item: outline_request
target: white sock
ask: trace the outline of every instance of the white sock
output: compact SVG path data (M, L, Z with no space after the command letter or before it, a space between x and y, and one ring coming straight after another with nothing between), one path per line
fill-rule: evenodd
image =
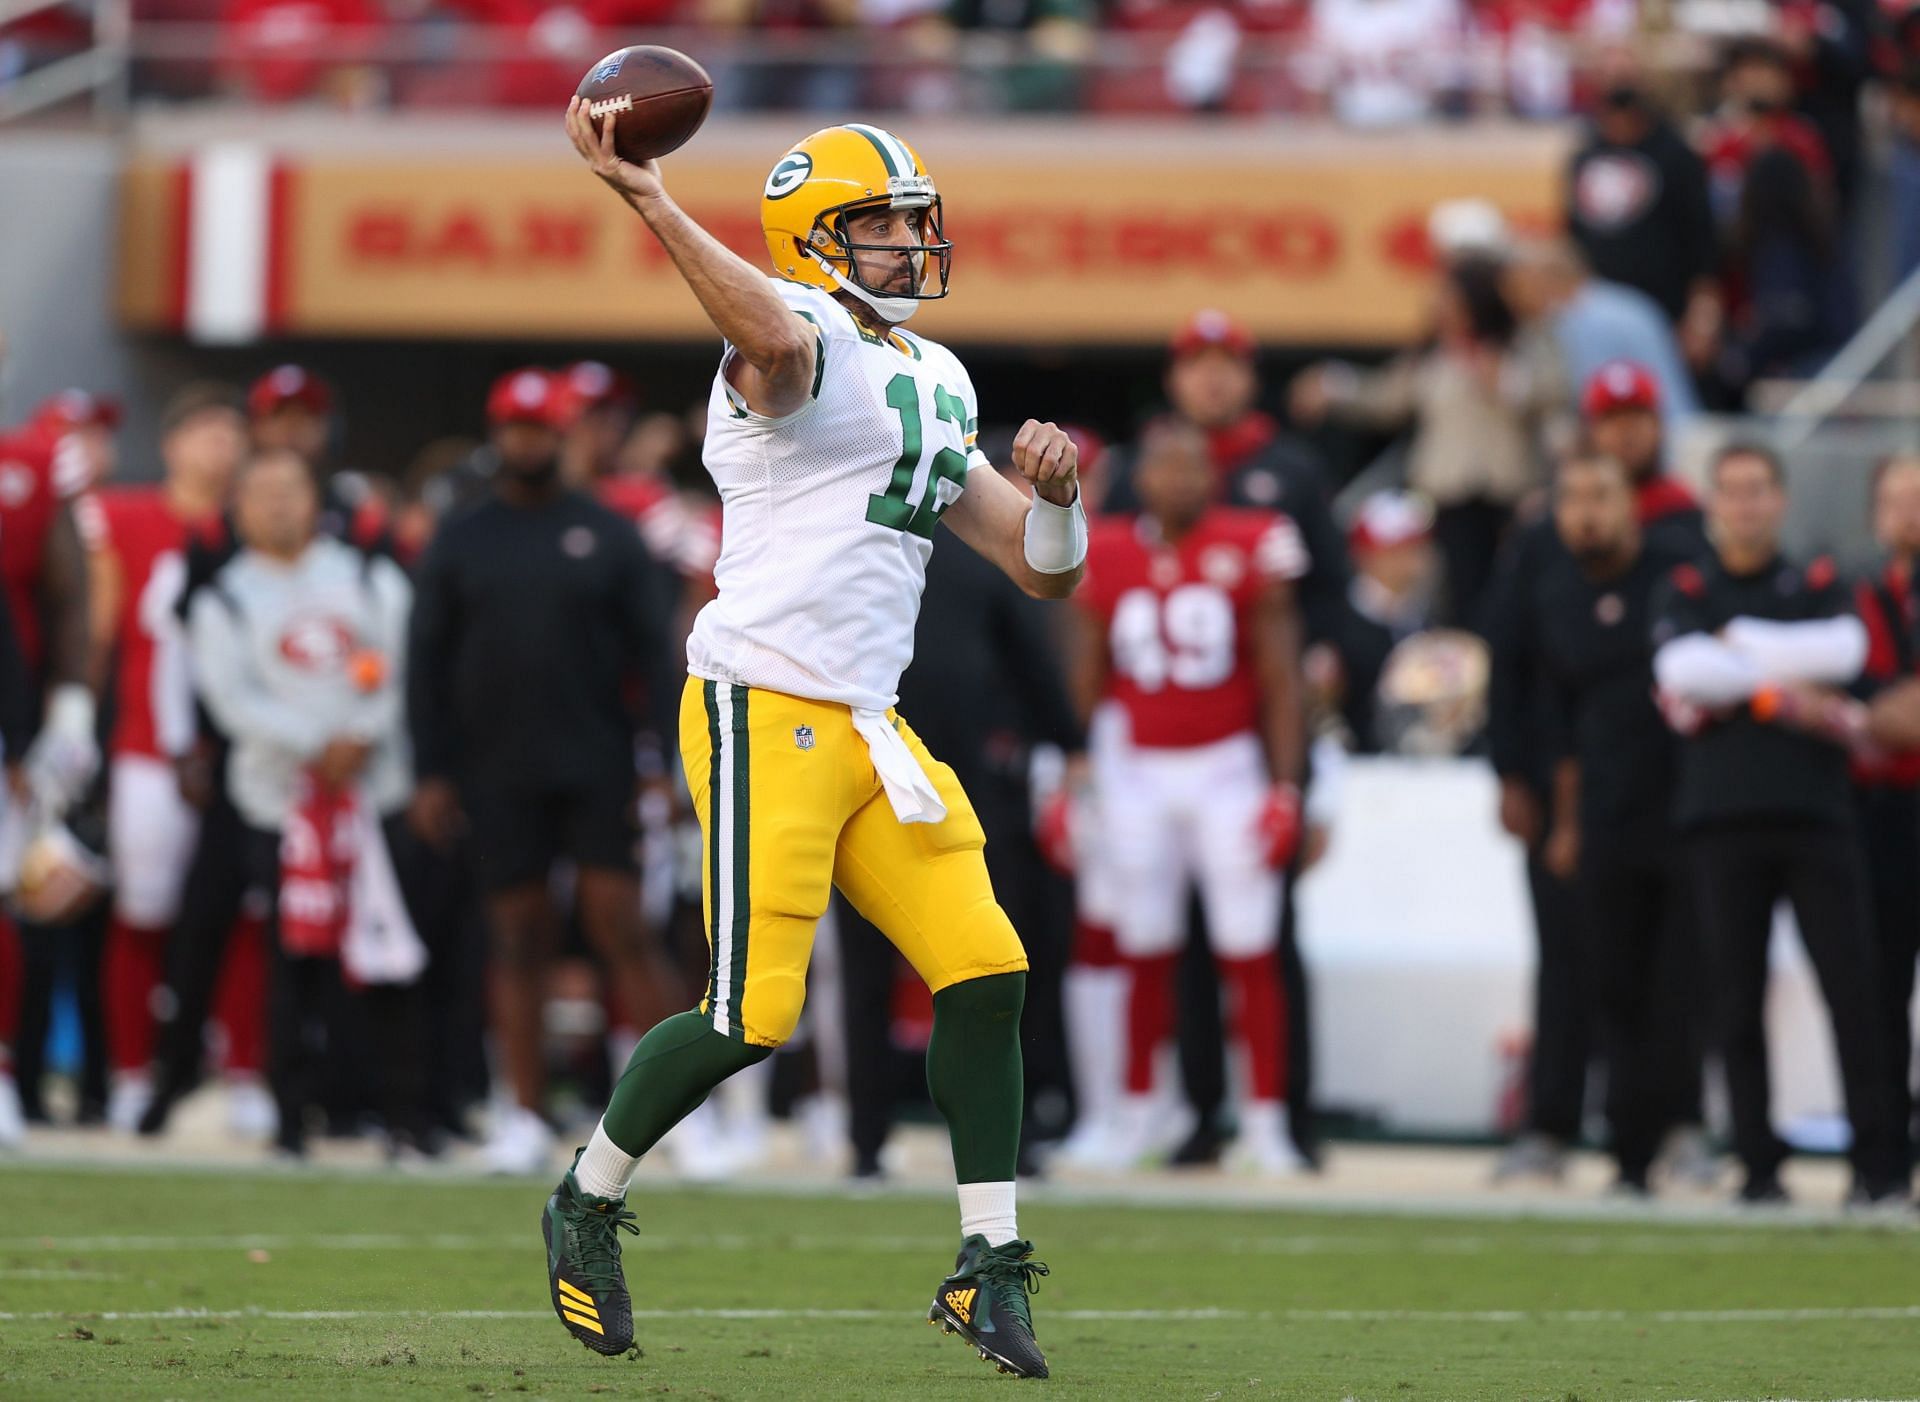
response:
M593 1196L612 1199L623 1199L639 1158L627 1154L610 1140L602 1122L596 1128L573 1171L575 1181L580 1190Z
M1017 1239L1014 1181L963 1183L958 1185L962 1238L982 1235L990 1246L998 1246Z
M1081 1119L1090 1124L1104 1123L1112 1118L1122 1093L1124 1077L1126 1006L1131 984L1131 974L1124 968L1092 967L1072 963L1066 971L1063 986L1069 1054Z

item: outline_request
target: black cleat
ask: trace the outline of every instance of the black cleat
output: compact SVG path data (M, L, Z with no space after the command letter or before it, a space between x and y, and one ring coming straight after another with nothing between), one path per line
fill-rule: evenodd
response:
M570 1169L549 1199L542 1214L542 1229L547 1245L551 1301L558 1316L575 1338L594 1352L609 1356L619 1355L634 1346L631 1301L621 1269L620 1229L639 1234L633 1214L625 1209L624 1199L604 1199L581 1192Z
M1765 1207L1787 1206L1792 1200L1775 1172L1758 1173L1750 1172L1738 1193L1738 1200L1742 1205Z
M1028 1296L1038 1290L1038 1277L1049 1274L1048 1266L1032 1261L1033 1244L1018 1240L991 1248L983 1236L975 1235L965 1239L953 1273L938 1287L927 1321L968 1340L983 1360L995 1363L1000 1371L1020 1378L1048 1378L1048 1365L1034 1338Z

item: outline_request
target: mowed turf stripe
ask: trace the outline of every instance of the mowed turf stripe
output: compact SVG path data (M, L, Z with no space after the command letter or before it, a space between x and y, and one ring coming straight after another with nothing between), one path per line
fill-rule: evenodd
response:
M1645 1311L1607 1310L1516 1310L1330 1309L1250 1310L1223 1308L1157 1309L1048 1309L1046 1318L1090 1322L1254 1321L1304 1323L1578 1324L1582 1323L1753 1324L1835 1321L1896 1321L1920 1319L1920 1305ZM281 1321L348 1321L365 1319L480 1320L541 1319L552 1315L548 1310L286 1310L246 1306L224 1309L189 1307L140 1311L0 1311L0 1323L65 1320L146 1321L201 1319L255 1319ZM797 1320L910 1320L918 1312L889 1309L754 1308L635 1309L634 1319Z

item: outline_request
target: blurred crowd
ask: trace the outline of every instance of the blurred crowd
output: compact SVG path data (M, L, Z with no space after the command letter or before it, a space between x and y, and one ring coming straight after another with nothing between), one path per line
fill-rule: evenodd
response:
M1527 1105L1501 1177L1556 1176L1586 1129L1593 1085L1625 1193L1716 1178L1702 1068L1721 1068L1748 1201L1781 1198L1761 1016L1773 904L1792 904L1834 1020L1860 1204L1908 1202L1912 991L1920 924L1919 463L1898 458L1876 476L1871 510L1886 569L1852 587L1826 562L1785 559L1786 475L1763 446L1722 450L1700 500L1666 471L1673 438L1721 362L1738 317L1716 314L1716 356L1691 355L1695 296L1724 297L1710 272L1663 290L1597 276L1581 241L1517 242L1485 207L1437 210L1439 308L1431 341L1383 367L1310 366L1289 386L1295 429L1270 416L1253 340L1227 313L1198 312L1168 343L1163 407L1124 443L1076 429L1094 523L1087 581L1070 606L1040 605L956 544L935 552L901 708L974 799L995 885L1029 948L1027 1164L1109 1169L1222 1160L1274 1177L1316 1166L1310 975L1297 939L1293 884L1334 842L1341 776L1353 755L1487 755L1500 779L1500 822L1525 849L1541 947ZM697 1002L707 975L699 842L676 765L674 702L690 618L713 593L722 519L698 458L708 412L647 410L618 369L588 362L506 373L473 412L483 436L432 442L395 475L345 465L334 389L298 364L174 394L153 444L122 444L116 404L71 390L0 438L0 716L12 795L0 839L13 916L0 933L0 1143L54 1116L156 1136L198 1084L223 1078L232 1132L301 1156L314 1134L376 1135L396 1159L430 1158L475 1135L500 1171L540 1169L655 1020ZM815 1155L883 1175L895 1120L926 1109L913 1067L931 1026L926 992L877 933L840 903L822 923L806 1019L794 1043L691 1116L665 1145L683 1173L721 1177L764 1154L771 1115L799 1118ZM1338 416L1413 431L1400 470L1340 504L1305 426ZM64 998L82 1030L72 1096L48 1098L48 1027ZM159 478L121 481L121 450Z
M155 95L428 107L559 106L600 53L651 36L689 50L711 66L720 104L750 110L1178 113L1327 113L1346 123L1376 126L1495 114L1557 119L1606 95L1608 53L1626 43L1660 53L1664 94L1687 116L1712 114L1715 58L1730 37L1763 38L1785 51L1793 93L1834 148L1834 125L1850 122L1863 85L1877 78L1902 91L1914 56L1914 7L1905 0L1740 0L1640 6L1633 0L962 0L134 0L135 88ZM88 43L94 12L78 0L0 26L0 80ZM1830 148L1831 173L1845 185L1851 151Z

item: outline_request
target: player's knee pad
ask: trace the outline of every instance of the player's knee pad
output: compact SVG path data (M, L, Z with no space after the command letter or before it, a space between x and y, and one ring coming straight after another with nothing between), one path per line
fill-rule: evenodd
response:
M778 1047L790 1039L798 1025L805 999L805 974L779 972L761 975L751 981L740 1010L740 1017L746 1041L764 1047Z

